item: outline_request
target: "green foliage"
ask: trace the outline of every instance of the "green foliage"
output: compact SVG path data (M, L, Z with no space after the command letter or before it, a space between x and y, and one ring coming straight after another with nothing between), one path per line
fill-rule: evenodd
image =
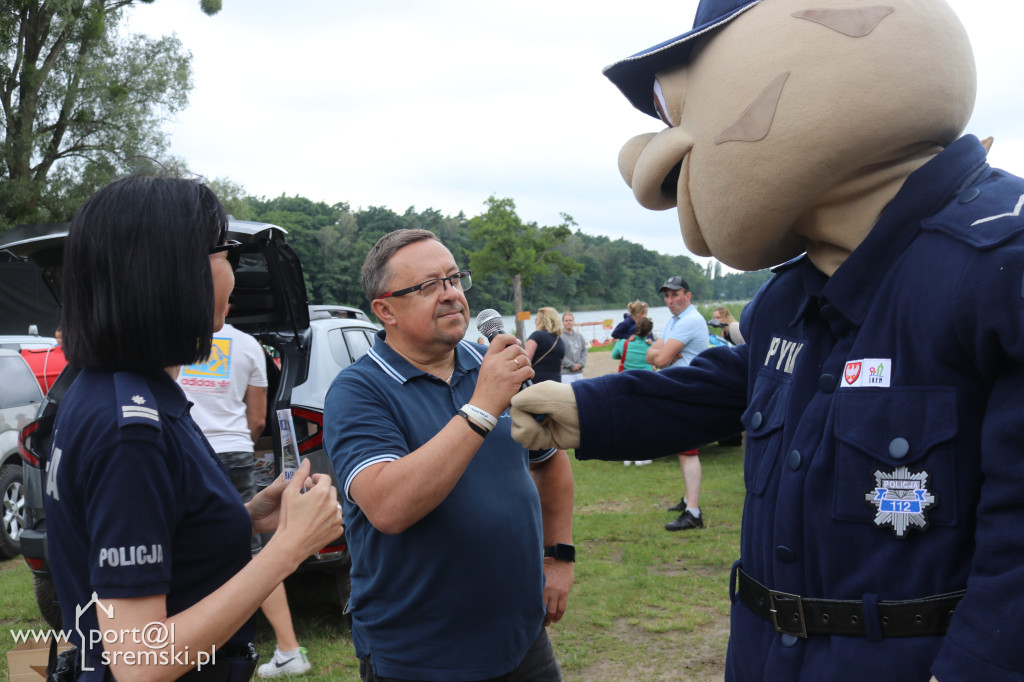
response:
M689 281L698 304L723 300L746 301L771 274L767 271L734 274L708 279L703 267L686 257L662 255L633 242L590 236L570 228L573 219L565 215L563 225L545 228L519 220L512 199L488 198L485 213L469 220L465 215L445 216L433 208L418 212L410 206L402 215L382 206L353 210L345 203L330 205L300 197L257 198L245 195L243 188L220 178L210 183L235 219L270 222L289 230L289 241L301 259L311 303L356 305L370 313L361 285L361 268L367 252L381 236L396 229L427 229L438 235L460 265L474 271L474 286L466 295L473 311L491 307L507 315L516 311L513 277L521 274L521 310L535 310L541 306L579 310L624 307L627 302L640 298L655 306L662 305L657 289L669 275L680 274ZM738 320L741 305L732 311Z
M0 0L0 128L4 132L0 153L0 231L22 222L66 221L85 197L115 178L147 165L180 166L175 160L158 163L151 161L164 155L167 145L160 123L185 107L191 86L191 55L174 35L152 39L139 35L125 35L121 29L124 13L134 4L133 0ZM204 11L212 13L219 0L204 4Z

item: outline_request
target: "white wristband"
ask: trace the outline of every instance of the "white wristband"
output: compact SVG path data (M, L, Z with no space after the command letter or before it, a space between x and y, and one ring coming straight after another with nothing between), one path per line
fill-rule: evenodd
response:
M487 412L468 403L461 408L461 409L470 415L475 417L484 424L486 424L488 431L494 428L497 424L497 419Z

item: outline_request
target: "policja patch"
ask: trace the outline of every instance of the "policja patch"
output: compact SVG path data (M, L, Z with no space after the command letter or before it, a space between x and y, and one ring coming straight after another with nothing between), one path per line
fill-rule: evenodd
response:
M878 509L873 522L881 528L889 525L898 537L903 537L909 527L915 526L921 530L927 529L929 524L924 511L936 502L935 496L927 490L928 472L910 473L907 467L897 467L894 471L887 473L880 470L875 471L876 486L865 494L865 500Z

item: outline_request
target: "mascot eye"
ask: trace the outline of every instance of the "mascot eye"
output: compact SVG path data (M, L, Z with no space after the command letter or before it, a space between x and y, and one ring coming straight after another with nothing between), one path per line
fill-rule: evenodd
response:
M671 127L675 126L668 114L668 108L663 91L659 82L655 79L653 90L653 98L654 106L660 118L667 126Z

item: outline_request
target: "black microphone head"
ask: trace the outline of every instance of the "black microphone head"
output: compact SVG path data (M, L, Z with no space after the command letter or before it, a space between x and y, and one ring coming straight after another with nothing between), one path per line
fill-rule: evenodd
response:
M499 312L493 309L484 309L477 315L477 329L489 342L497 335L504 333L502 317Z

